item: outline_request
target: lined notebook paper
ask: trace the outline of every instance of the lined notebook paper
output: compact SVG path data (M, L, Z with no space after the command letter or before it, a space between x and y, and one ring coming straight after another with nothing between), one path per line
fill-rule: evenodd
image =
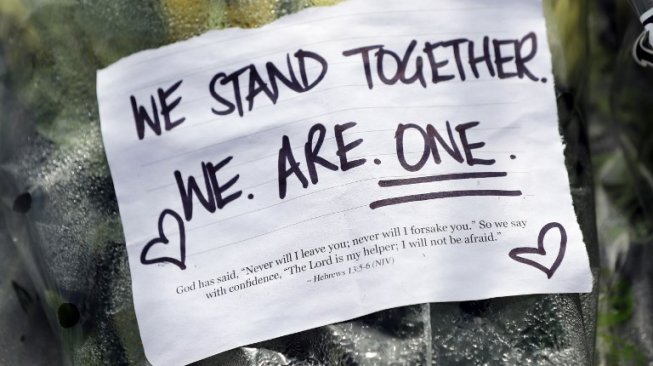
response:
M527 294L589 292L592 282L585 245L573 209L558 122L551 63L541 1L349 0L334 6L307 9L260 28L213 31L186 41L134 54L98 72L97 90L103 137L118 200L131 269L135 309L147 358L154 364L184 364L241 346L399 306L428 302L470 300Z

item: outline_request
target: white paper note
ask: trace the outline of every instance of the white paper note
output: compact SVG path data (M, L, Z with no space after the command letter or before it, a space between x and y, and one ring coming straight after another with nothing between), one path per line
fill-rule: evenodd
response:
M308 9L258 29L213 31L187 41L132 55L99 72L97 88L103 136L119 205L128 250L136 314L147 357L154 364L185 364L240 346L400 306L428 302L469 300L525 294L589 292L592 281L585 247L573 208L559 130L551 64L541 1L349 0L333 7Z

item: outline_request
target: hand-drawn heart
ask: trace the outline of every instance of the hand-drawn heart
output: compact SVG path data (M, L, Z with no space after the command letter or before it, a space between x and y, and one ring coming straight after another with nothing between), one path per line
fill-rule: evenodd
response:
M526 247L522 247L513 249L509 253L510 258L521 263L532 266L544 272L550 280L564 258L566 248L567 238L566 231L562 225L556 222L554 222L546 225L542 228L538 236L538 248ZM560 242L557 257L549 269L535 260L520 257L525 254L537 254L545 257L548 254L544 248L544 239L547 233L553 228L557 228L560 233Z
M159 237L152 240L145 245L141 254L140 259L142 264L147 265L167 262L175 265L184 270L186 269L185 262L185 234L184 223L182 219L174 210L166 209L161 214L158 221L158 227ZM163 244L167 245L169 242L168 238L164 232L163 224L166 216L170 215L177 221L179 230L180 259L168 257L162 257L150 259L147 258L147 254L151 247L157 244Z

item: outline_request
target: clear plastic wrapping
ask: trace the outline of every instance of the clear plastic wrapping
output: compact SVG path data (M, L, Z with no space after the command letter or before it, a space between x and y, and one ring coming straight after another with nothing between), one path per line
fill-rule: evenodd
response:
M95 71L131 53L184 39L213 28L258 26L308 6L327 6L337 1L321 0L204 0L192 2L177 0L23 1L0 7L0 111L0 224L16 247L34 283L38 297L61 344L66 364L146 364L134 313L126 251L113 187L102 144L95 92ZM353 320L239 348L198 363L210 365L316 365L541 364L590 365L594 360L597 290L590 294L546 295L514 297L462 303L433 303L388 310ZM586 17L585 0L543 0L556 79L560 129L566 145L565 154L575 209L587 244L596 284L599 273L590 160L580 97L586 53Z

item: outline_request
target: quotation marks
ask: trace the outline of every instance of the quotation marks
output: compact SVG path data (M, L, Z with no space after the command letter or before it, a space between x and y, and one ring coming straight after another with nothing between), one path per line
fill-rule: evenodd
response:
M544 226L539 233L538 238L538 244L537 248L529 247L522 247L513 249L509 253L510 258L518 262L531 266L540 270L546 274L550 280L560 265L564 257L566 249L567 239L566 231L562 225L556 222L552 222ZM557 255L556 259L550 267L546 267L534 259L523 258L523 255L532 254L536 254L540 256L547 256L547 252L544 247L544 240L549 231L554 228L558 229L560 236Z
M176 265L182 270L186 270L185 259L185 232L184 223L181 217L174 210L166 209L160 214L158 222L158 230L159 236L146 244L141 254L140 259L141 263L145 265L164 263L170 263ZM165 232L163 227L164 221L167 216L171 217L178 223L179 245L179 259L171 257L161 257L148 259L147 255L150 249L154 246L160 244L169 245L169 239Z

